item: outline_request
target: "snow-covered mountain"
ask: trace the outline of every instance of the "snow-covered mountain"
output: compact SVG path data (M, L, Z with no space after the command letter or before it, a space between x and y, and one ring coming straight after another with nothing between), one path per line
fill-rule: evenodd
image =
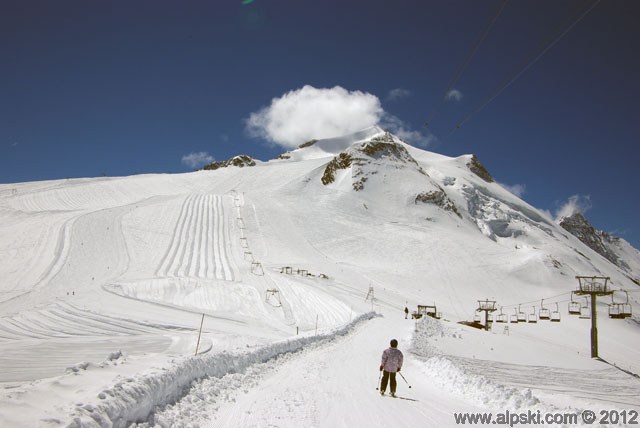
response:
M630 277L636 284L640 285L640 252L623 239L615 236L603 231L595 229L587 220L582 213L578 212L570 216L561 218L558 223L565 229L571 233L592 249L620 268L629 273Z
M380 353L392 337L399 339L406 358L404 373L413 384L413 402L399 410L401 426L420 425L427 417L443 426L455 426L453 411L506 410L574 411L611 407L637 410L640 387L632 373L640 373L638 278L640 255L624 241L598 235L617 265L533 206L501 187L473 154L453 158L418 149L376 126L345 137L311 141L266 163L241 156L193 173L68 180L0 185L0 383L0 426L125 426L132 422L165 426L228 426L371 426L391 419L373 390ZM572 295L577 286L576 275L606 276L615 294L598 300L601 357L619 368L589 358L589 321L567 313L568 304L589 305L585 298ZM561 323L547 321L494 324L490 333L456 324L474 319L479 300L496 300L495 320L535 319L546 310L561 317ZM418 305L435 305L442 319L404 320L404 306L416 311ZM608 309L618 304L627 304L634 314L624 319L607 318ZM358 393L359 411L347 404Z

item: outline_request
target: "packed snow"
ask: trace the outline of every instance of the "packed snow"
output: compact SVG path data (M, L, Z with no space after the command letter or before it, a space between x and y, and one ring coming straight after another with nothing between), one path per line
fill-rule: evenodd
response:
M615 266L554 223L543 212L469 170L470 155L451 158L417 149L375 127L348 136L310 143L267 163L182 174L63 180L0 185L0 426L15 427L215 427L456 426L455 413L537 412L581 415L584 410L640 412L639 253L622 240L615 242L628 270ZM590 358L588 299L571 294L577 287L576 275L606 276L615 294L598 298L599 359ZM380 355L394 337L405 356L396 399L378 394ZM493 323L490 332L458 323L474 321L479 299L498 301L493 320L537 316L543 308L558 314L560 321ZM418 305L436 305L439 317L405 318L404 307L416 312ZM609 319L608 308L623 301L633 310L631 318ZM322 184L329 163L345 153L333 181ZM581 307L583 315L568 315L571 302Z

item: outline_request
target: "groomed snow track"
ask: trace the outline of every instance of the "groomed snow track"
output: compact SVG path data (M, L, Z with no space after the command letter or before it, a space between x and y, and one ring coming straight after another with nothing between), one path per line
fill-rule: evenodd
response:
M192 382L207 377L220 378L228 374L242 371L253 365L266 362L284 354L300 351L308 345L324 341L329 342L352 332L357 325L378 316L376 313L371 312L361 315L345 326L330 333L304 337L272 344L247 353L225 353L190 357L175 362L173 366L133 377L119 383L97 395L100 401L94 404L86 403L77 405L67 428L106 427L120 428L128 426L133 423L147 421L157 408L173 404L187 394Z
M179 218L175 227L170 246L155 274L159 277L193 277L233 281L235 277L232 266L231 258L228 252L228 244L229 226L225 216L223 195L197 194L186 197L182 206Z

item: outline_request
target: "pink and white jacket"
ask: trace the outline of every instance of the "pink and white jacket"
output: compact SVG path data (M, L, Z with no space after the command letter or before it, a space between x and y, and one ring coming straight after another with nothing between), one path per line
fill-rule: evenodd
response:
M403 355L401 351L396 348L392 348L390 347L383 351L381 361L384 371L396 373L402 367L403 361Z

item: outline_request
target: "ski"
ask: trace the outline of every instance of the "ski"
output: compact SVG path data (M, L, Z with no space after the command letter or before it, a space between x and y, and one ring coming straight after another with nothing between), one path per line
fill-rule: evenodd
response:
M397 395L393 396L389 394L380 394L381 397L395 398L404 400L418 402L419 400L411 398L400 396Z

